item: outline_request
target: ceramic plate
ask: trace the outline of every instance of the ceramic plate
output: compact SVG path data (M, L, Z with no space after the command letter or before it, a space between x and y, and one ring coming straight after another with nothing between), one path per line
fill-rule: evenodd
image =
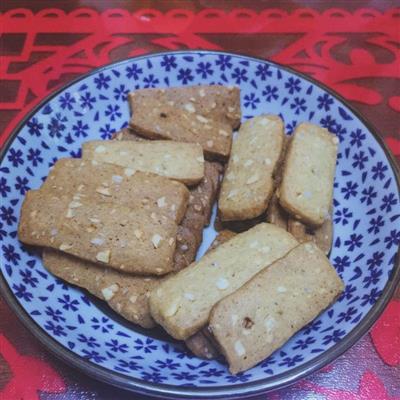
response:
M400 216L399 181L393 161L375 132L339 98L320 85L283 67L262 60L226 53L190 51L150 55L118 62L96 70L63 88L44 100L18 127L3 150L1 165L0 190L1 195L0 220L2 291L12 308L32 332L52 351L64 360L96 378L134 391L166 397L235 397L257 393L289 384L333 360L363 335L381 313L400 277L400 270L396 255L400 240ZM16 232L21 204L27 190L38 188L56 160L62 157L79 157L82 142L101 138L108 139L112 133L127 125L129 111L126 96L129 90L143 88L194 85L199 84L240 85L243 120L264 113L279 114L284 119L287 133L291 133L298 122L309 121L324 126L337 135L340 144L334 191L334 240L330 260L346 284L345 291L338 301L271 356L252 369L234 376L230 375L225 365L216 361L203 361L188 354L182 346L155 330L145 331L121 319L106 306L81 290L66 284L46 272L39 258L19 243ZM207 228L200 251L201 255L216 234L213 228Z

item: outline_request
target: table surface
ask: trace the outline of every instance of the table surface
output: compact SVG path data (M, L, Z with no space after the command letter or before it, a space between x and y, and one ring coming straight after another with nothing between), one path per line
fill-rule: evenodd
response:
M19 1L2 0L0 20L0 147L24 115L51 91L83 73L103 64L129 57L154 52L179 49L216 49L243 53L272 60L290 66L319 80L343 96L376 127L400 164L400 10L396 1L242 1L140 1L130 2L117 0ZM371 332L331 365L289 388L255 398L282 399L400 399L400 287L391 302ZM0 399L124 399L143 398L90 379L54 358L25 329L4 302L0 298ZM144 16L147 23L134 23Z

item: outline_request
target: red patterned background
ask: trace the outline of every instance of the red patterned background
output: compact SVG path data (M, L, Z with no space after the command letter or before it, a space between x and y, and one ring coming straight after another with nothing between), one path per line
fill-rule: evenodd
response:
M125 2L121 1L3 1L0 20L0 146L4 143L22 117L55 88L100 65L125 58L152 52L179 49L215 49L239 52L274 60L316 78L343 96L375 126L400 163L400 10L393 1L340 1L334 2L304 1L158 1ZM288 389L273 393L270 399L301 399L305 398L338 399L400 399L400 289L371 333L330 366ZM50 356L22 326L4 303L0 300L0 399L80 399L139 398L87 378ZM348 379L349 371L356 375L357 379Z

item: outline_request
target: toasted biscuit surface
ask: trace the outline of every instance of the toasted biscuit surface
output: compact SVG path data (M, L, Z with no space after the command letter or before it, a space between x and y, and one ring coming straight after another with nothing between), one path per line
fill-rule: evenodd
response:
M125 167L125 174L129 176L134 174L136 170L154 173L168 178L177 180L188 185L198 184L204 176L204 160L202 148L199 144L167 141L124 141L112 140L110 141L92 141L84 143L82 147L82 155L84 159L100 162L114 164Z
M192 335L201 328L206 325L212 306L222 298L236 290L255 274L297 245L297 242L294 237L279 227L264 223L258 225L246 232L239 234L217 248L174 276L163 282L157 289L152 291L150 298L150 308L153 318L161 325L176 339L185 339Z
M282 182L279 189L280 204L291 214L304 223L320 227L329 214L329 209L332 203L338 139L324 128L308 123L302 123L297 127L291 140L285 160Z
M185 214L190 191L183 184L152 173L138 172L128 177L124 172L124 168L116 165L101 163L93 165L89 160L66 158L57 161L40 190L48 190L62 194L71 193L79 189L80 195L92 197L96 200L124 205L133 208L140 208L161 213L179 223Z
M174 270L177 271L186 267L194 260L197 251L202 239L202 233L204 226L209 224L212 208L220 186L220 177L223 168L220 163L206 161L204 165L204 177L198 185L190 188L190 194L187 209L185 215L178 228L176 249L174 257ZM148 141L135 133L130 129L125 129L114 134L114 140L125 141L129 140L134 141Z
M149 215L149 211L142 209L132 209L124 206L101 202L80 195L78 191L74 194L62 196L46 191L29 191L26 196L22 207L18 234L21 241L27 244L49 247L94 262L101 263L110 267L132 273L163 275L173 270L173 259L177 229L176 223L164 215L153 212Z
M166 139L185 142L200 143L206 155L212 158L225 159L230 153L232 132L240 123L240 92L238 88L231 88L215 85L213 86L198 86L161 89L141 89L130 93L128 97L133 115L130 122L130 126L141 135L153 139Z
M105 301L119 314L128 320L145 328L150 328L156 326L150 314L148 303L148 295L151 290L158 285L159 281L164 278L136 276L113 270L108 268L104 268L96 264L50 249L44 249L43 254L43 263L47 270L59 278L85 289L97 297Z
M194 355L200 358L207 359L212 359L216 358L219 354L218 350L213 343L212 339L208 337L207 332L204 328L187 339L185 340L185 344ZM211 244L206 253L208 253L227 241L236 236L236 233L228 230L224 230L218 233L218 234Z
M292 335L311 321L322 311L328 307L343 290L343 283L323 253L315 244L305 243L291 250L288 254L257 274L244 285L235 292L223 299L212 308L210 319L210 328L229 364L231 373L235 374L251 367L267 357L284 344Z
M264 115L250 119L242 124L237 137L233 142L231 155L223 181L218 205L222 221L237 220L247 220L257 217L265 211L274 188L273 174L279 160L284 144L283 122L278 116Z

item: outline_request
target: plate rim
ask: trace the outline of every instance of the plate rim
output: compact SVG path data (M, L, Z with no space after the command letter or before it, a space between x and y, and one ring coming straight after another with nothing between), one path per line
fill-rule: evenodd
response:
M273 377L269 377L252 382L235 385L215 386L210 388L204 387L188 387L148 382L137 378L133 378L90 362L60 344L32 319L13 294L3 274L0 271L0 294L22 323L44 347L59 359L83 373L95 379L126 390L156 397L171 398L207 399L211 396L215 398L242 398L264 393L288 386L318 370L335 360L351 347L367 333L385 309L400 281L400 245L395 258L393 269L380 297L370 310L350 332L345 338L320 355L302 365ZM211 50L189 49L191 50L164 51L131 57L105 64L77 77L46 96L25 115L13 130L0 150L0 165L3 160L7 151L24 125L43 105L74 84L111 67L138 60L165 55L198 54L216 54L243 58L248 60L272 65L301 78L320 88L343 104L364 124L382 149L393 171L398 190L400 193L400 169L393 155L382 137L377 133L378 129L340 95L322 83L288 66L266 59L259 58L245 53Z

